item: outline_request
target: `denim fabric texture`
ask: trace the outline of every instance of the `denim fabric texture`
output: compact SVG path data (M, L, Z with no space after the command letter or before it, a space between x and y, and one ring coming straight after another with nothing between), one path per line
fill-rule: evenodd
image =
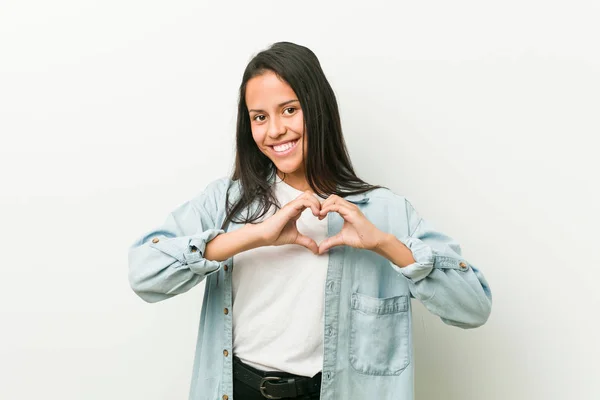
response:
M408 199L382 187L363 194L346 196L346 200L359 206L363 214L382 231L393 234L412 251L415 263L401 268L372 251L344 246L330 248L327 276L323 289L325 294L322 379L320 399L325 400L414 399L414 371L411 298L415 298L446 324L466 329L480 326L486 322L491 312L492 297L489 285L480 270L462 256L460 245L449 236L437 230L420 216ZM165 300L188 291L202 281L206 280L189 395L190 400L234 399L232 369L232 314L223 311L232 308L232 273L235 257L220 262L203 259L205 245L219 234L241 228L242 224L233 223L221 230L225 215L225 194L230 191L230 203L239 193L238 182L226 177L213 181L193 199L176 208L160 226L142 236L129 247L129 282L135 293L144 300L151 303ZM328 219L328 236L333 236L341 230L344 221L338 213L330 213Z

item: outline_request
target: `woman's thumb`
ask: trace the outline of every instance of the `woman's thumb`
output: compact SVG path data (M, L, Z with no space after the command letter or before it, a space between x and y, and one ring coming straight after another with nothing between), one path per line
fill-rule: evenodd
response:
M294 243L305 247L312 251L314 254L318 254L319 252L318 246L314 240L304 235L299 233Z

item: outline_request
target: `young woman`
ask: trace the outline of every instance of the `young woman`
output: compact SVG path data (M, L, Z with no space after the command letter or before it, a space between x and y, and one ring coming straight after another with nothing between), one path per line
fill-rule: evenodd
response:
M448 324L468 329L485 324L491 310L491 291L482 273L461 256L460 245L425 221L406 198L383 187L370 185L356 176L345 146L335 97L316 56L306 47L281 41L256 55L246 67L240 89L236 140L237 150L234 174L211 182L199 195L173 211L161 227L142 236L129 250L129 280L134 291L147 302L157 302L185 292L206 279L189 400L316 399L413 399L413 354L411 296Z

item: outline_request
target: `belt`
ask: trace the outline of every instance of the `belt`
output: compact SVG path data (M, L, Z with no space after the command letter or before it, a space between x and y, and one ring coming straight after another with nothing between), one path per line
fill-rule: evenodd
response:
M259 390L263 397L270 399L292 398L301 396L312 395L320 392L321 380L322 375L320 372L312 378L297 376L288 377L262 376L245 366L238 357L234 357L234 363L233 374L235 379L257 390Z

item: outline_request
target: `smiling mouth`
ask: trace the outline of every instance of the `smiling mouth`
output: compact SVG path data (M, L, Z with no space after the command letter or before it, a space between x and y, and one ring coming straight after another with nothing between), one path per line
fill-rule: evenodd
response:
M299 140L300 139L295 139L297 140L287 142L283 144L274 146L270 146L274 151L276 154L283 155L288 153L295 148Z

